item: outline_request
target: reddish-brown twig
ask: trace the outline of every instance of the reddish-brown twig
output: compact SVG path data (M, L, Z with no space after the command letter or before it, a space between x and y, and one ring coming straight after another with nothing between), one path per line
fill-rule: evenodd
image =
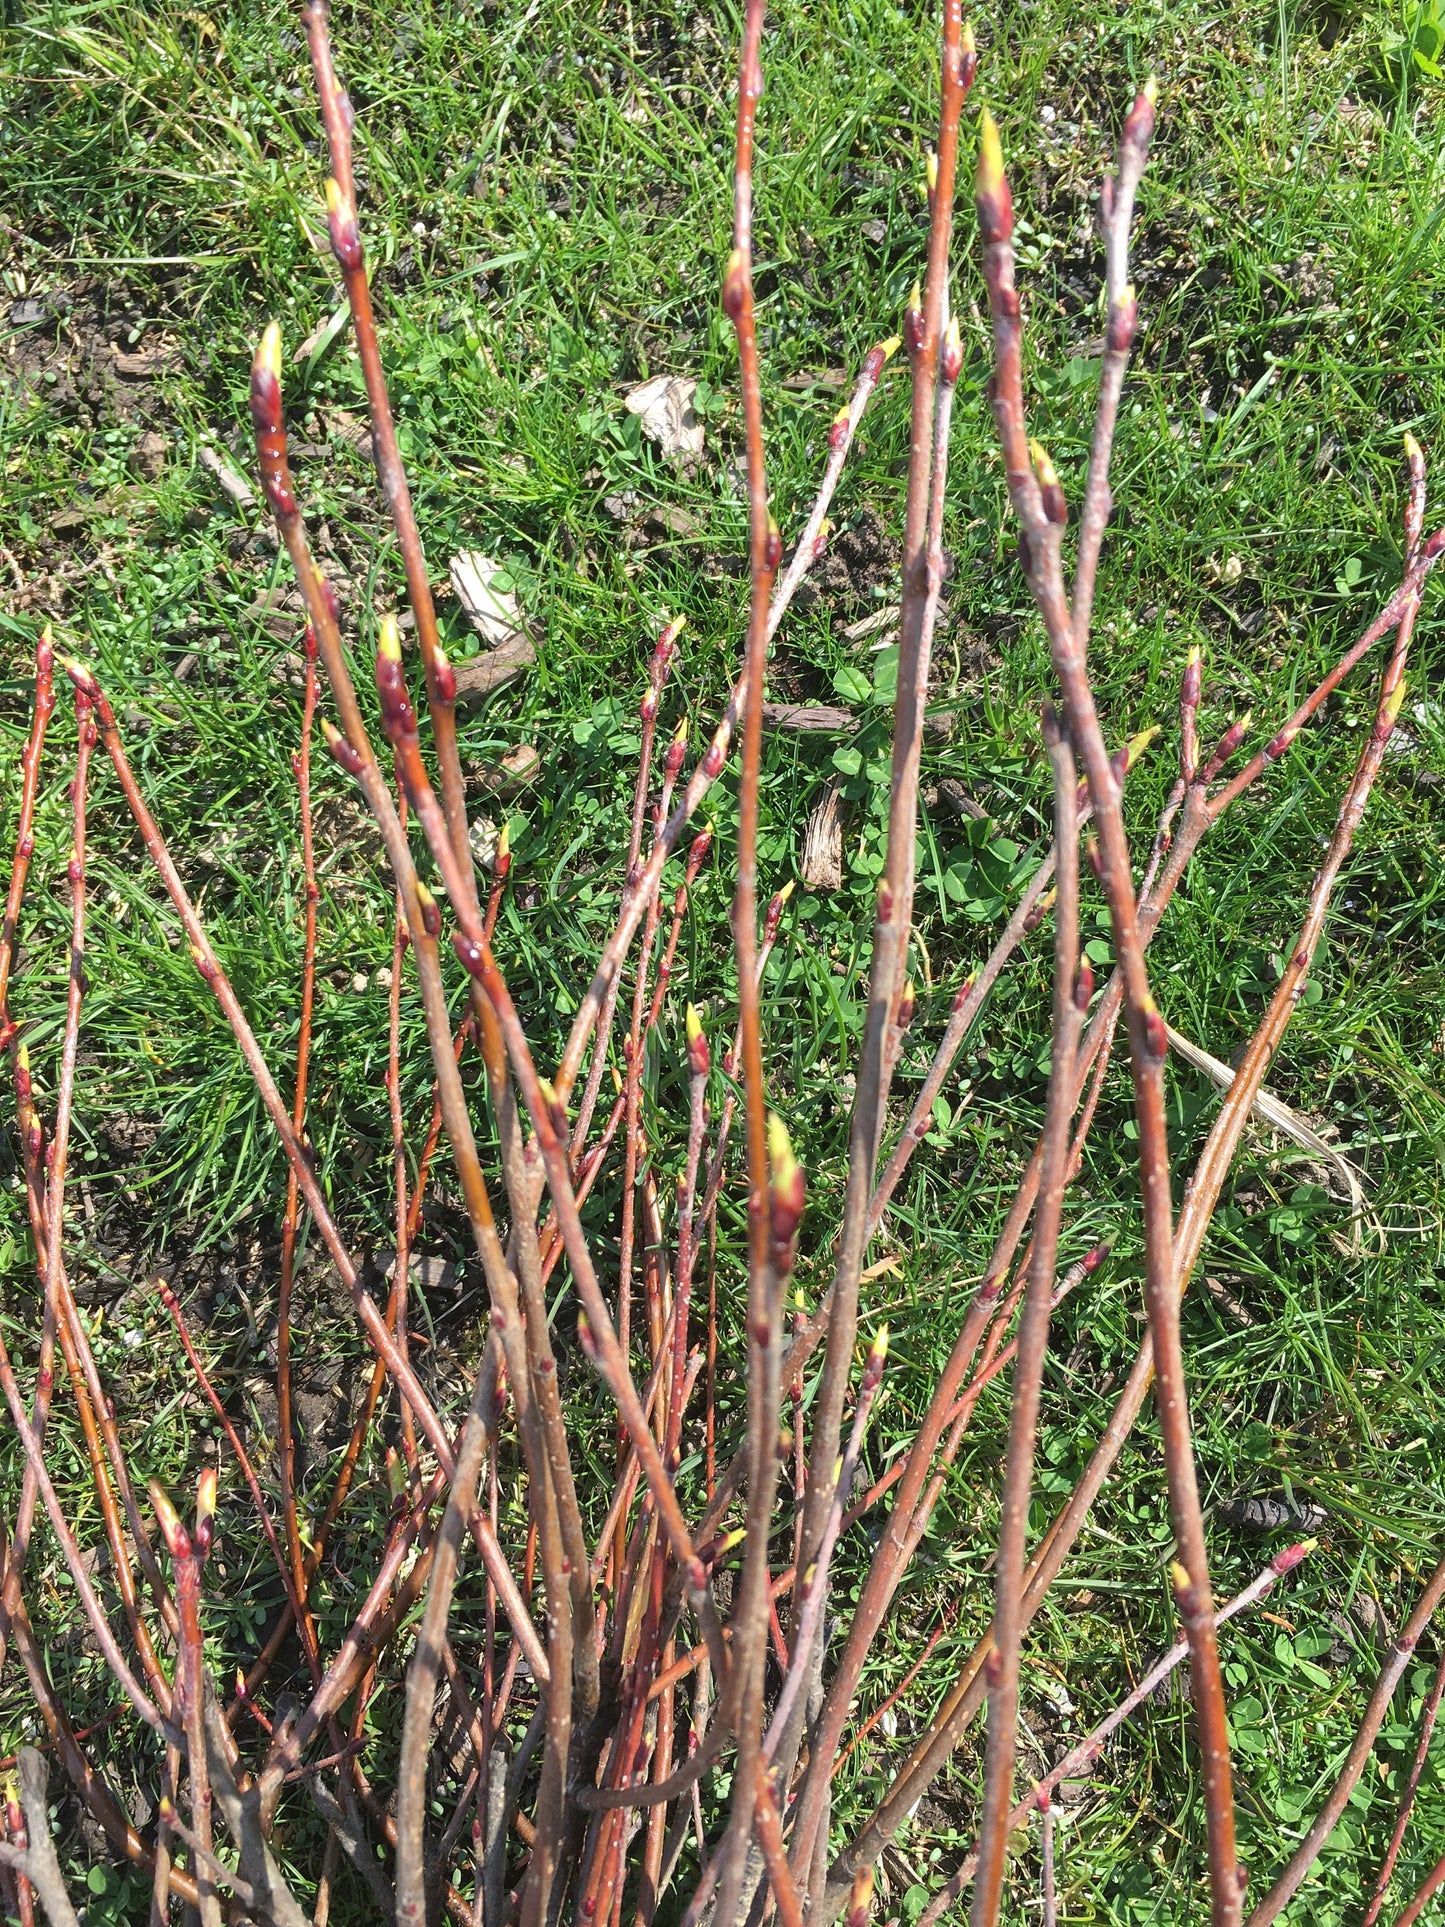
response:
M1398 1685L1419 1640L1445 1596L1445 1559L1433 1571L1415 1606L1389 1650L1348 1753L1330 1795L1282 1873L1248 1919L1247 1927L1267 1927L1295 1894L1335 1826L1368 1761Z
M308 623L305 634L305 679L299 748L292 753L292 768L297 787L300 821L304 902L300 1011L292 1121L298 1137L304 1137L314 997L318 890L316 879L311 796L311 742L317 695L317 646L314 628ZM294 1480L295 1458L290 1361L292 1293L299 1222L300 1188L296 1172L288 1169L286 1201L283 1215L277 1311L276 1372L277 1412L277 1468L294 1594L303 1607L309 1581L298 1521Z
M1073 756L1051 708L1044 709L1043 732L1054 772L1055 830L1059 885L1056 909L1052 1046L1039 1194L1027 1288L1019 1332L1010 1428L1004 1471L992 1649L989 1661L989 1722L979 1860L972 1912L973 1927L992 1927L998 1916L1004 1876L1008 1810L1011 1804L1017 1726L1023 1578L1037 1426L1063 1197L1069 1159L1069 1128L1075 1101L1075 1059L1080 1026L1092 994L1092 973L1078 958L1078 839Z
M1441 1856L1396 1921L1396 1927L1413 1927L1413 1923L1420 1918L1429 1902L1445 1884L1445 1855Z
M1423 1708L1416 1751L1401 1799L1394 1828L1373 1887L1369 1905L1361 1927L1372 1927L1383 1907L1384 1899L1403 1841L1427 1758L1445 1685L1445 1654L1443 1652Z
M1114 1710L1063 1756L1015 1807L1007 1822L1010 1836L1027 1823L1030 1813L1052 1797L1063 1783L1079 1778L1102 1752L1110 1737L1190 1654L1189 1641L1181 1640L1168 1649L1142 1677ZM1279 1578L1290 1572L1314 1549L1315 1541L1304 1541L1281 1550L1244 1590L1220 1608L1216 1615L1217 1627L1264 1598ZM974 1877L978 1856L972 1852L929 1904L920 1919L919 1927L934 1927Z
M1048 455L1027 440L1021 377L1022 318L1014 278L1012 206L996 129L984 115L976 192L995 345L994 411L1013 505L1022 529L1021 558L1048 635L1072 738L1088 777L1098 830L1100 863L1123 986L1135 1099L1145 1232L1145 1295L1155 1358L1158 1406L1175 1539L1189 1586L1187 1622L1198 1634L1192 1666L1209 1838L1211 1909L1215 1927L1235 1927L1240 1911L1226 1720L1186 1392L1174 1275L1172 1213L1163 1084L1168 1035L1149 988L1117 781L1105 748L1085 662L1093 563L1108 507L1108 468L1119 385L1137 326L1137 304L1126 274L1132 192L1114 192L1142 172L1154 125L1154 90L1150 82L1137 98L1123 126L1116 180L1104 199L1107 245L1107 354L1117 366L1101 389L1085 499L1075 610L1070 611L1059 557L1066 502Z
M745 659L747 684L740 771L737 870L732 932L737 960L748 1184L747 1423L748 1538L734 1608L738 1752L729 1825L719 1856L719 1886L713 1917L719 1927L732 1927L742 1882L745 1843L751 1834L758 1800L767 1620L767 1528L777 1477L778 1372L782 1339L778 1281L768 1220L769 1157L757 960L757 842L768 602L781 554L781 536L769 510L752 271L753 166L757 107L762 94L761 42L765 0L747 0L739 74L734 167L733 247L723 277L721 305L733 325L737 344L747 460L751 602Z

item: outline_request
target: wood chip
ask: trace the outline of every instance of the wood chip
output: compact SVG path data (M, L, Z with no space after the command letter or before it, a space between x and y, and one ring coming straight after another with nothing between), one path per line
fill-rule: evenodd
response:
M901 605L889 605L843 628L841 632L844 638L850 641L859 641L899 619L901 612Z

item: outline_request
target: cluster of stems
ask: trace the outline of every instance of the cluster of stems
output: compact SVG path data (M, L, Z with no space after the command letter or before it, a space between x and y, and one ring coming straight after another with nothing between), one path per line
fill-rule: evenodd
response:
M1215 1610L1192 1441L1180 1308L1257 1094L1306 978L1405 693L1406 662L1423 588L1445 539L1424 536L1424 462L1409 439L1405 563L1399 591L1266 745L1227 776L1244 748L1248 718L1200 750L1201 660L1191 653L1180 684L1179 775L1138 866L1123 824L1129 770L1154 731L1112 750L1087 661L1114 430L1137 325L1128 236L1156 119L1147 83L1126 114L1101 206L1106 329L1093 443L1070 542L1067 494L1047 452L1028 434L1012 202L997 128L979 115L975 202L991 321L990 389L1021 556L1058 686L1037 725L1053 781L1053 839L1002 933L961 984L912 1103L892 1101L913 1014L911 959L921 760L963 339L951 263L963 112L978 62L958 0L944 0L926 263L898 337L865 356L790 559L769 504L752 233L764 0L746 0L734 156L733 244L720 305L735 331L747 476L749 589L741 666L722 718L690 765L686 726L657 733L680 651L681 616L655 639L640 700L640 750L620 907L558 1061L548 1076L496 950L510 850L478 877L455 725L456 679L438 633L422 540L396 444L352 166L352 111L334 65L322 0L304 17L331 163L326 204L373 421L376 467L404 566L420 663L416 692L391 613L375 630L374 690L356 689L335 596L311 552L289 460L280 329L265 329L250 372L263 492L307 604L306 678L294 764L303 891L301 1023L288 1103L207 932L93 669L61 664L75 693L66 1021L43 1104L11 986L58 667L48 633L38 650L0 957L0 1040L8 1052L37 1281L29 1399L0 1336L0 1380L25 1472L3 1538L0 1664L8 1648L24 1670L48 1745L117 1854L149 1870L154 1927L173 1909L295 1927L307 1918L271 1843L284 1801L306 1800L322 1840L309 1916L324 1927L341 1859L401 1927L649 1927L670 1888L684 1927L864 1927L877 1863L987 1704L977 1842L926 1909L931 1924L967 1892L974 1927L995 1927L1010 1877L1010 1840L1038 1813L1045 1919L1058 1918L1054 1794L1186 1657L1215 1927L1235 1927L1249 1905L1238 1859L1218 1627L1256 1602L1310 1550L1279 1553L1236 1599ZM147 1506L67 1275L66 1171L86 998L87 806L99 750L252 1077L289 1166L281 1208L273 1490L253 1464L181 1305L159 1286L199 1390L213 1408L285 1599L251 1668L228 1688L205 1625L218 1474L203 1471L187 1525L153 1484ZM844 1185L836 1223L811 1199L778 1109L769 1107L765 973L783 943L788 884L760 912L759 803L767 652L799 584L827 546L828 509L865 411L901 342L912 396L886 859L878 883ZM1375 714L1268 1009L1240 1061L1175 1213L1166 1128L1167 1030L1149 986L1147 951L1188 866L1217 819L1285 753L1325 699L1376 643L1391 638ZM867 1317L873 1245L994 983L1049 915L1053 952L1047 1105L991 1255L904 1449L870 1480L868 1422L887 1388L888 1333ZM311 762L313 727L378 822L395 893L386 1072L397 1250L387 1303L376 1302L330 1208L306 1133L320 903ZM1100 1726L1022 1794L1016 1784L1024 1641L1154 1387L1182 1638ZM1146 1335L1096 1449L1057 1516L1031 1543L1031 1507L1052 1313L1099 1273L1114 1239L1065 1262L1068 1212L1122 1017L1136 1125ZM1012 1371L991 1599L958 1600L866 1717L858 1712L865 1668L895 1637L893 1611L985 1387ZM80 1607L130 1716L152 1734L160 1798L149 1830L136 1827L74 1727L26 1608L27 1561L43 1507ZM465 1410L444 1412L419 1366L407 1316L423 1200L444 1142L486 1290L485 1342ZM308 1223L350 1294L373 1364L336 1467L300 1488L291 1377L299 1251ZM679 944L712 839L683 840L737 746L736 1008L673 1017ZM971 1614L978 1636L873 1809L835 1824L841 1768ZM1445 1563L1423 1591L1381 1673L1345 1767L1250 1927L1276 1916L1306 1877L1368 1759L1391 1697L1443 1594ZM22 1924L72 1922L32 1754L0 1824L0 1884ZM357 1470L383 1452L390 1508L381 1551L340 1639L316 1605L347 1532ZM114 1579L104 1600L46 1461L58 1345ZM579 1345L616 1413L604 1437L585 1432L561 1396L552 1321L569 1298ZM434 1101L415 1133L403 1102L404 978L426 1021ZM1097 987L1079 941L1081 851L1106 892L1117 964ZM1369 1920L1378 1916L1411 1811L1444 1682L1438 1674ZM379 1762L368 1713L384 1688L400 1686L405 1711L394 1757ZM849 1532L876 1518L875 1547L853 1602L838 1583ZM735 1184L746 1203L746 1263L735 1281L719 1209ZM687 1094L670 1136L643 1094L660 1064ZM827 1284L810 1314L792 1279L800 1250L827 1259ZM484 1151L463 1053L479 1053L496 1151ZM593 1194L608 1168L621 1176L616 1225ZM742 1308L734 1327L719 1316L719 1274Z

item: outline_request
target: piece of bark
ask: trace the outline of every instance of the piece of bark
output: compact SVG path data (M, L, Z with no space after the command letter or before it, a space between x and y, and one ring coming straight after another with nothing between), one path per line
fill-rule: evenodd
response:
M776 703L763 703L763 724L769 729L803 733L854 733L859 726L858 719L849 711L826 705L807 705Z
M199 462L214 478L224 494L240 509L255 507L256 497L247 480L209 444L201 444L198 453Z
M830 783L809 815L805 831L800 866L803 884L810 889L835 893L842 885L842 829L838 785Z
M975 800L960 782L952 778L942 778L929 800L931 806L934 798L958 816L966 819L987 822L991 814Z

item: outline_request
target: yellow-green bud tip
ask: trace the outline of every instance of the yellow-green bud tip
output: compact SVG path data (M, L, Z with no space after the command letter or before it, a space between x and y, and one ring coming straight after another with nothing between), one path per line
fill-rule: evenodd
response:
M1420 445L1412 433L1406 429L1403 434L1403 443L1406 455L1412 461L1422 459L1422 451Z
M1386 699L1384 710L1385 719L1390 726L1394 726L1406 696L1407 685L1403 677Z
M1132 769L1159 731L1157 724L1135 734L1130 738L1126 748L1126 768Z
M960 42L961 50L965 57L973 57L976 53L976 42L971 22L965 21L962 27Z
M896 353L901 344L901 335L894 334L885 339L880 345L880 350L885 364Z
M1029 440L1029 452L1040 487L1053 487L1058 485L1058 478L1050 457L1047 452L1037 440Z
M977 193L992 195L998 193L1003 183L1003 157L997 126L987 107L982 110L980 122L980 139L976 178Z
M381 617L378 635L378 654L395 663L400 662L402 655L399 625L394 614L388 613Z
M344 210L345 203L339 183L333 178L328 178L325 184L325 200L328 214L333 216L338 215Z
M769 1112L767 1120L768 1151L773 1183L778 1189L790 1186L799 1167L786 1126L776 1113Z
M680 745L685 745L688 738L689 725L687 717L683 716L679 721L673 735L673 743Z
M870 1359L880 1365L886 1360L889 1342L889 1329L886 1323L879 1327L870 1347Z
M743 273L747 264L743 250L735 248L730 251L724 273L724 279Z
M282 345L280 324L273 320L267 324L256 350L255 359L256 366L279 384L282 377Z
M910 312L921 312L922 306L922 293L920 281L916 278L909 293L907 307Z
M961 352L961 331L956 314L950 318L945 334L945 347L952 352Z
M415 885L418 900L424 911L433 906L435 902L433 894L419 878Z
M693 1004L689 1003L686 1009L685 1024L687 1041L691 1044L699 1041L704 1035L703 1027L700 1015Z
M28 1074L30 1069L30 1062L27 1044L22 1042L17 1048L17 1062L22 1071Z
M496 848L496 859L502 859L510 855L510 828L509 821L504 820L498 836Z
M1189 1573L1182 1563L1176 1560L1171 1562L1170 1567L1171 1579L1177 1594L1183 1594L1191 1588L1192 1583Z
M1190 647L1186 659L1186 667L1192 667L1199 665L1202 660L1202 646L1196 643Z
M1151 73L1144 81L1141 91L1144 98L1152 107L1157 102L1158 94L1158 85L1157 78Z
M930 151L927 156L926 165L926 176L928 193L932 194L936 189L938 183L939 171L938 155L934 152Z
M796 888L796 879L789 879L777 893L778 901L780 906L785 906L790 899Z

